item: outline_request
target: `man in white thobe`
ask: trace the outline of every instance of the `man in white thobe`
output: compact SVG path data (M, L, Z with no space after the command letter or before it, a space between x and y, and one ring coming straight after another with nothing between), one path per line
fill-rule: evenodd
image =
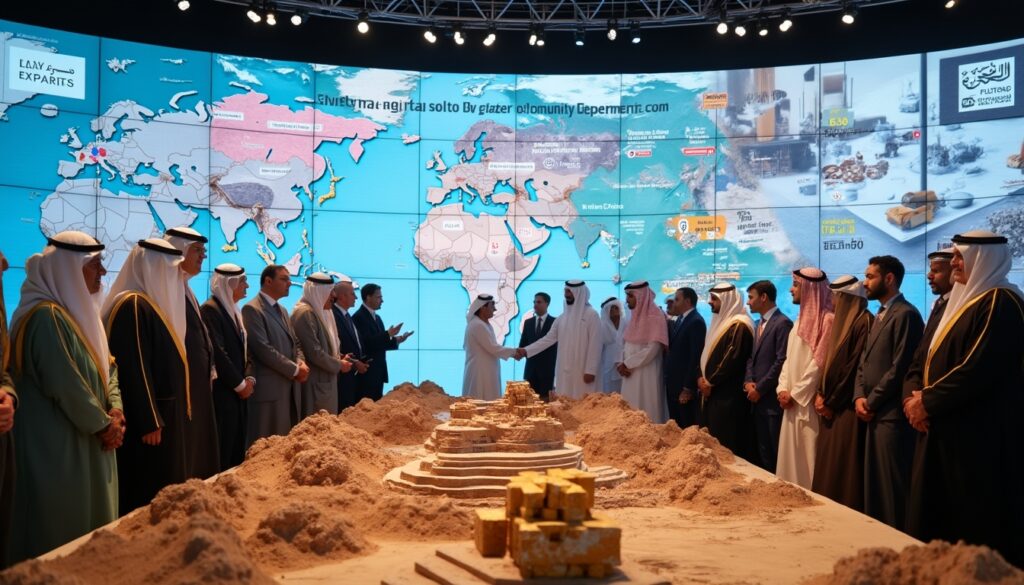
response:
M597 386L600 391L604 393L621 392L622 378L617 369L617 365L621 360L624 343L623 339L628 319L625 315L622 303L614 296L601 303L602 336L602 353Z
M807 267L793 272L793 284L790 290L794 303L800 306L799 316L789 335L786 360L781 370L777 392L779 403L784 410L780 438L776 474L782 479L811 490L819 420L813 404L820 384L821 369L825 359L834 315L832 296L826 274L817 268Z
M596 381L601 359L602 339L600 315L589 305L590 289L580 280L570 280L565 283L565 306L562 316L557 319L545 336L517 352L516 357L531 357L557 343L555 386L554 390L559 394L578 399L588 393L598 391Z
M517 349L505 347L497 342L494 331L489 322L495 312L495 304L493 296L481 293L474 301L467 312L467 325L464 339L465 363L462 393L463 397L485 400L496 400L501 397L499 359L507 359L516 355Z
M655 303L655 296L645 280L626 285L626 297L631 316L625 332L623 354L617 369L622 377L622 395L633 407L645 411L652 422L660 424L667 420L667 405L662 372L663 353L668 346L667 316Z

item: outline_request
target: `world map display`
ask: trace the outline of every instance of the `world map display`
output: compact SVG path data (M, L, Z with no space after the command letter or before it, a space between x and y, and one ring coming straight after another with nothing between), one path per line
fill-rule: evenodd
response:
M562 283L570 278L587 280L595 307L633 280L649 280L662 298L684 285L702 295L717 281L733 282L743 289L758 278L775 281L784 313L797 316L787 293L795 267L818 265L831 276L863 273L868 256L892 253L908 267L903 292L925 315L932 300L925 278L927 253L948 246L953 234L973 228L994 229L1010 237L1015 256L1014 280L1020 283L1024 240L1024 78L1024 42L860 61L725 71L587 76L460 74L356 68L206 53L93 37L0 21L2 92L0 96L0 201L3 205L4 251L13 268L3 277L8 310L16 306L26 258L44 247L46 236L68 228L90 232L107 245L108 286L136 241L187 224L209 237L209 260L191 284L202 299L214 266L229 261L245 267L255 295L260 271L269 263L285 264L298 286L307 273L324 270L383 287L382 319L416 333L388 357L392 383L433 379L455 395L461 391L465 313L475 295L488 292L498 299L493 325L499 341L515 346L536 292L551 293L553 315L562 313ZM503 362L502 379L521 378L522 362ZM296 286L284 302L289 307L301 296Z

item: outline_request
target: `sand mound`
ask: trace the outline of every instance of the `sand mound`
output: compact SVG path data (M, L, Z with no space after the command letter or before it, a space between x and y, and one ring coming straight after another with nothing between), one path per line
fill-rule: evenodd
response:
M316 506L305 502L292 502L273 510L260 521L257 531L247 542L262 561L281 568L313 565L323 559L340 560L354 556L371 548L357 529L344 519L326 514Z
M558 397L558 399L548 404L548 408L549 414L561 422L566 431L574 431L578 429L580 422L575 416L572 411L573 407L580 402L578 401L564 397Z
M577 403L570 411L580 422L574 441L584 449L584 459L590 465L610 465L632 472L640 468L646 455L674 446L678 443L682 434L677 425L671 421L663 425L652 424L644 412L635 410L617 395L602 395L592 394Z
M161 527L130 538L105 530L98 531L87 543L69 555L49 562L31 561L19 565L5 572L0 579L4 583L27 585L97 583L112 585L145 583L158 585L184 583L221 583L270 585L276 582L256 567L235 531L224 522L208 514L201 512L181 520L166 522Z
M291 477L299 485L340 485L346 482L351 474L351 468L347 461L334 450L325 448L318 448L296 453L291 462Z
M398 398L376 402L366 398L354 406L346 409L338 418L353 426L364 430L382 440L385 444L396 445L410 445L423 443L440 421L435 418L430 410L422 405L421 401L416 399L402 400Z
M806 585L969 585L973 584L1018 585L1024 583L1024 571L1018 570L1008 563L995 551L987 547L968 545L962 542L955 545L940 541L934 541L924 546L908 546L900 553L888 548L863 549L854 556L837 561L832 575L818 577L805 581Z
M397 385L383 397L382 401L401 400L414 400L431 413L448 412L449 405L457 399L446 393L442 387L429 380L425 380L418 387L408 382Z
M473 507L455 503L447 497L413 496L392 494L385 496L378 500L373 507L360 513L360 525L366 526L369 533L380 536L402 539L434 538L445 539L468 539L472 537Z

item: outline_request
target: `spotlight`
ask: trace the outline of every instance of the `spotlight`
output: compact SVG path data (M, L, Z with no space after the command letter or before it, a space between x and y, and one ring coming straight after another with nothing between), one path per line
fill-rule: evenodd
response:
M276 18L275 8L272 4L267 6L265 18L267 24L274 27L277 23Z
M849 25L854 23L857 15L857 10L853 7L848 7L844 6L843 13L841 19L843 23Z
M259 11L258 1L254 0L250 2L250 6L246 14L249 19L254 23L258 23L262 21L262 17Z
M640 30L640 26L638 22L634 21L631 26L631 44L639 44L641 41Z
M300 10L292 15L290 18L290 22L295 26L301 25L304 21L306 17L305 12Z
M423 36L429 43L433 44L437 41L437 37L432 26L423 32Z
M357 30L362 34L368 33L370 28L369 24L368 15L365 10L360 13L358 17Z
M947 9L951 9L955 7L957 3L957 0L947 0L945 3L945 8Z
M617 37L617 21L613 19L608 22L607 29L607 38L611 41L615 41Z
M541 47L545 46L544 31L543 27L541 27L538 32L536 43L537 46Z
M585 42L585 30L581 27L577 29L574 35L575 39L575 45L579 47L584 46Z
M484 46L489 47L493 45L496 39L496 26L492 24L488 29L488 33L483 42Z
M793 25L793 21L792 21L788 12L783 14L783 19L779 25L779 30L782 32L786 32L791 29Z
M462 46L465 42L465 38L462 34L460 25L455 25L453 28L453 37L455 44Z
M535 25L531 25L528 43L531 46L536 46L538 39L537 28Z
M759 36L764 37L768 35L769 31L767 26L765 22L762 20L758 22L758 32Z
M180 11L186 11L190 8L190 4L189 0L179 0L177 3L177 7L178 7Z
M747 32L746 28L744 24L740 23L735 26L734 31L737 36L741 37L745 36L746 32Z
M727 19L727 12L725 3L723 2L720 12L719 18L719 22L716 28L716 32L721 35L726 35L729 31L729 25Z

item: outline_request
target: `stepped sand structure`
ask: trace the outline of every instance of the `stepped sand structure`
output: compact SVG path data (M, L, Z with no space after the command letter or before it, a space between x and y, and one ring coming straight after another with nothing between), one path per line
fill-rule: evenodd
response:
M525 381L509 381L502 399L494 401L465 400L451 404L451 419L438 425L424 445L430 455L394 469L385 476L385 483L394 488L418 493L444 495L463 498L503 497L509 480L524 471L542 471L548 469L576 469L594 474L597 487L612 486L628 478L623 471L606 466L589 468L585 465L581 448L564 442L564 428L560 421L549 415L547 406Z

